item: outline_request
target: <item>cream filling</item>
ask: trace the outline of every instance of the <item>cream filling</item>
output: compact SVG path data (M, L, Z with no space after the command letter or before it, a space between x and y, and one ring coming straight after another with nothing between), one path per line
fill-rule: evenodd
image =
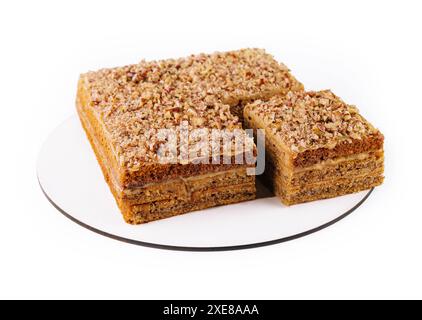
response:
M365 172L358 175L338 177L335 177L318 181L319 182L306 183L306 185L300 185L294 186L290 185L290 180L283 176L274 175L275 183L290 191L297 191L305 189L309 189L321 187L326 186L332 186L338 184L350 184L365 178L370 177L377 177L382 176L384 170L383 166L369 172Z
M311 170L303 170L291 172L284 171L277 167L273 166L270 172L274 179L282 179L286 181L289 181L294 178L301 178L294 175ZM353 169L349 171L352 174L343 176L342 177L350 176L348 177L355 177L360 176L353 173L360 172L370 172L379 170L384 169L383 162L383 158L379 158L370 162L375 163L376 167L372 169L364 167L359 169ZM321 182L335 180L339 177L329 177L319 181ZM320 171L330 166L325 166L324 168L312 169ZM339 163L330 165L335 167ZM286 175L287 172L290 175Z
M213 173L209 173L205 174L188 177L181 177L173 179L162 181L164 182L153 182L145 184L139 187L135 187L128 189L123 190L123 193L128 196L134 196L138 193L140 193L145 190L155 186L162 186L162 187L173 184L182 183L189 197L191 195L192 191L191 185L196 181L204 179L209 179L214 177L218 178L219 176L223 176L227 174L239 172L240 173L247 173L245 168L240 169L233 169L225 171ZM227 185L230 186L232 185Z
M293 174L301 173L309 171L321 171L328 168L338 166L344 163L355 161L362 161L368 159L373 159L371 160L378 163L383 162L384 156L377 157L376 155L369 153L361 153L359 154L341 157L334 159L329 159L325 160L313 165L305 167L288 167L284 164L277 162L271 161L272 166L278 171L284 174L295 175ZM380 149L379 152L383 152Z
M294 173L304 172L305 171L318 170L322 170L328 167L332 166L336 166L344 162L353 161L357 160L360 161L368 159L374 156L374 155L367 152L368 153L362 153L348 156L344 157L340 157L335 159L329 159L325 160L313 165L305 167L295 167L293 170Z

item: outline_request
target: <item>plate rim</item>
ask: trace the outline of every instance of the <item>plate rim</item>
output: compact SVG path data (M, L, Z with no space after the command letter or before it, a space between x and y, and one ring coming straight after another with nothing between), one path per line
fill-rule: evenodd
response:
M213 252L234 251L258 248L270 246L294 240L313 234L329 227L347 217L363 204L373 192L374 188L371 188L361 200L350 209L336 218L314 228L289 236L261 242L251 243L239 245L225 246L204 247L200 246L196 247L192 246L177 246L141 241L123 237L99 229L81 221L64 210L57 204L53 201L44 189L37 173L38 183L42 192L52 206L67 218L84 228L108 238L133 245L157 249L173 251L198 252Z

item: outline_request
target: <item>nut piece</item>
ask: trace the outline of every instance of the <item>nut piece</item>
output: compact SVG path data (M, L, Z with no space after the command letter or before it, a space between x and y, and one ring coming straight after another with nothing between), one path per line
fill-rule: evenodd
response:
M205 121L205 119L201 117L195 117L193 118L192 119L192 125L196 127L202 127L204 125Z

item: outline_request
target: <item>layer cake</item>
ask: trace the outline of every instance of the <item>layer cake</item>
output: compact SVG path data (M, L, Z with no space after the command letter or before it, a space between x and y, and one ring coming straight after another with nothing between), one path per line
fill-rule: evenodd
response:
M289 205L310 201L334 197L365 190L379 185L383 182L384 160L383 143L384 139L382 134L360 115L357 108L344 102L330 91L326 90L317 92L289 92L288 94L275 96L266 101L257 100L244 108L245 126L252 128L265 130L266 167L264 175L273 187L274 191L284 204Z
M246 170L254 165L246 161L239 163L234 159L245 158L256 152L253 143L243 130L238 115L242 115L244 106L256 99L268 99L276 94L283 95L290 91L300 91L304 88L290 73L286 67L274 60L272 56L259 49L245 49L223 53L202 54L185 58L147 62L116 68L99 70L81 75L78 85L77 108L79 116L107 182L126 221L135 224L161 219L195 210L253 199L255 195L255 177ZM189 134L186 142L176 138L164 162L161 152L163 146L169 142L170 136L162 137L163 128L179 134L183 125L187 132L219 131L225 144L216 147L212 144L201 145L202 141ZM183 156L198 148L202 150L199 156L189 157ZM235 138L244 141L243 148L237 148ZM231 159L230 163L223 162L223 158Z

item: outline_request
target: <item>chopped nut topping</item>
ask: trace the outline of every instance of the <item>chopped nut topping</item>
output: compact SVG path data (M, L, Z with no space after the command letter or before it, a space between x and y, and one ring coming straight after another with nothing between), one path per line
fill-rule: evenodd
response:
M299 153L309 149L328 148L334 148L338 143L346 141L351 143L354 140L360 140L371 135L379 132L359 114L355 106L348 105L330 91L327 90L318 92L290 92L284 96L276 96L265 102L257 100L246 107L249 111L262 118L270 131L280 137L285 145L294 153Z
M139 64L87 73L81 76L89 103L103 123L122 166L126 166L130 170L139 167L140 163L157 161L156 151L159 147L156 136L151 134L152 130L177 127L182 121L187 121L189 129L201 127L231 130L242 128L238 118L230 113L230 105L236 104L241 100L249 100L271 92L277 93L302 89L302 85L291 76L287 67L274 60L272 56L259 49L243 49L243 50L221 53L192 55L186 58L146 62L142 60Z

